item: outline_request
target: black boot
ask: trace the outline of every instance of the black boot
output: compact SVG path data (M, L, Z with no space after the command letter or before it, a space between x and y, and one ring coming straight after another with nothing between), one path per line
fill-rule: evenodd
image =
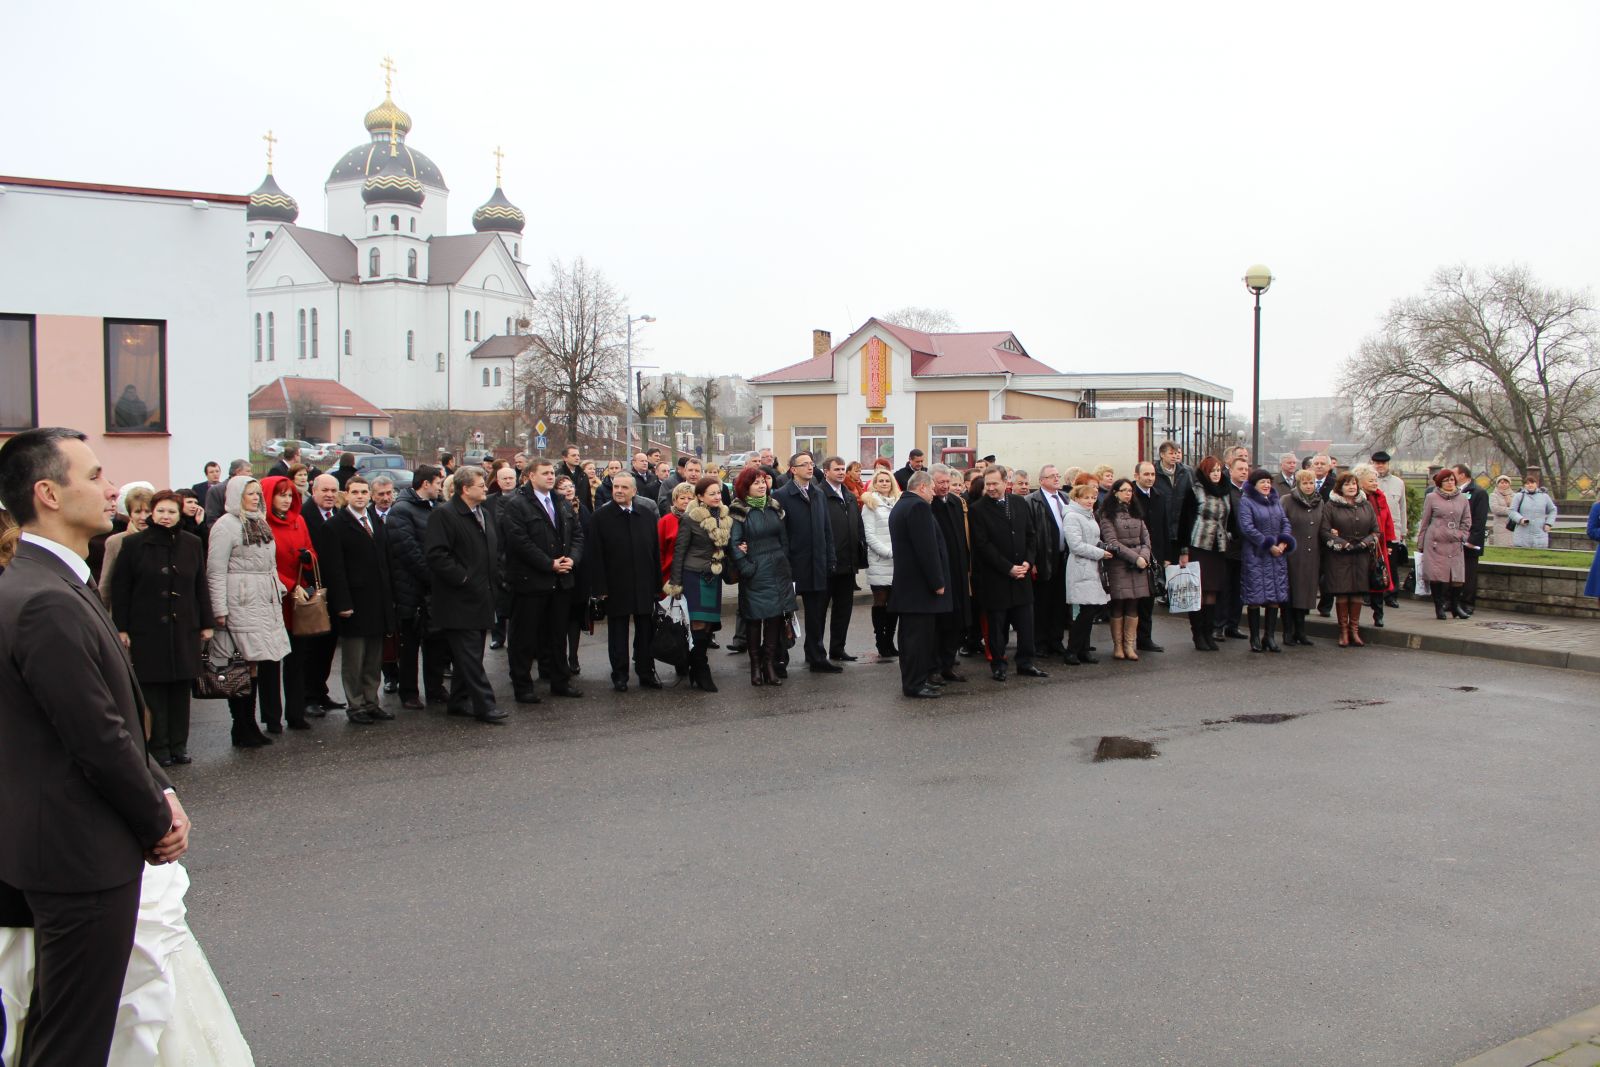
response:
M272 744L272 740L261 732L255 721L254 712L256 701L255 682L248 696L229 698L228 703L232 722L231 739L234 747L249 748L257 748Z
M1385 600L1382 594L1374 594L1369 601L1372 612L1374 628L1384 628L1384 622Z
M1264 651L1261 639L1261 609L1253 605L1247 608L1247 613L1249 632L1249 641L1250 651L1257 653Z
M1192 641L1197 651L1208 651L1204 628L1205 625L1202 612L1197 611L1188 613Z
M764 686L764 680L762 668L762 648L758 639L752 643L747 643L747 650L750 666L750 685L755 686Z
M1265 611L1263 646L1268 652L1279 653L1283 650L1275 638L1275 634L1279 620L1280 610L1277 606L1268 606Z
M782 686L784 674L780 672L778 659L784 632L784 620L780 617L761 621L759 625L762 655L762 668L764 684L768 686Z
M887 659L894 658L897 654L892 644L888 608L883 606L872 606L871 611L877 653L880 659Z
M1293 609L1296 635L1295 643L1302 646L1310 646L1315 643L1307 636L1306 623L1309 613L1309 609Z
M888 656L897 657L899 653L895 641L895 635L898 624L898 614L885 606L885 645Z
M1446 589L1436 584L1430 590L1435 612L1436 620L1444 620L1448 618L1446 607Z
M1448 608L1451 615L1457 619L1468 619L1471 614L1462 603L1459 586L1450 586L1448 594Z
M690 653L690 683L704 692L718 692L710 671L708 657L712 634L707 630L693 631L693 642Z

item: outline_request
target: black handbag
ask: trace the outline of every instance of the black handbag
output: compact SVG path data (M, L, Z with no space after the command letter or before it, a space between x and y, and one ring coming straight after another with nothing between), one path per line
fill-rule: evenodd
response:
M1369 590L1376 592L1387 591L1391 583L1389 565L1381 544L1375 543L1371 546L1370 553Z
M192 692L195 699L222 699L245 696L250 692L251 680L249 665L229 638L226 650L215 635L206 645L201 654L201 670L193 682Z
M655 606L654 627L651 644L652 658L668 664L676 668L686 668L689 660L689 628L662 609L659 603Z

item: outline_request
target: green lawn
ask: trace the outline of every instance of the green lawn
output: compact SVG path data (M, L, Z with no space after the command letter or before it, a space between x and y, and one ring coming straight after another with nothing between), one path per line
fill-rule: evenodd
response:
M1481 559L1489 562L1573 568L1587 570L1593 558L1588 552L1490 546L1485 551Z

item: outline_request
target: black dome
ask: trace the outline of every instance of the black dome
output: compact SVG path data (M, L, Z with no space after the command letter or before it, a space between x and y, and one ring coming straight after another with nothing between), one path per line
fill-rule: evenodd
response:
M284 223L294 223L298 215L298 203L276 184L273 175L269 172L260 187L251 194L246 214L247 221L266 221Z
M386 133L382 138L353 148L338 161L330 173L326 183L364 180L379 169L389 157L389 140ZM409 174L428 188L449 192L438 166L422 153L409 147L403 141L398 144L398 158Z
M378 157L380 161L365 180L362 189L362 199L365 204L403 204L419 208L426 199L422 184L412 173L402 154L383 154Z
M479 232L501 232L522 234L526 220L523 212L510 202L505 196L502 189L497 185L491 198L473 213L472 222L474 229Z

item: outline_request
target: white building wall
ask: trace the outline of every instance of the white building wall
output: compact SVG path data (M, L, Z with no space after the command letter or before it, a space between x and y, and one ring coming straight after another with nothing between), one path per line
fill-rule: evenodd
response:
M848 342L845 350L835 357L834 380L843 386L844 391L837 399L837 432L832 447L848 461L859 459L861 427L867 424L869 412L861 386L862 377L861 350L874 337L881 338L891 351L891 387L883 413L885 422L894 428L895 458L901 463L915 445L915 417L916 407L909 350L890 333L873 328Z
M239 259L245 205L211 202L202 210L188 200L18 186L12 185L0 197L0 310L30 314L163 319L168 323L167 388L170 471L164 472L171 484L192 484L207 459L245 454L248 444L249 318Z

